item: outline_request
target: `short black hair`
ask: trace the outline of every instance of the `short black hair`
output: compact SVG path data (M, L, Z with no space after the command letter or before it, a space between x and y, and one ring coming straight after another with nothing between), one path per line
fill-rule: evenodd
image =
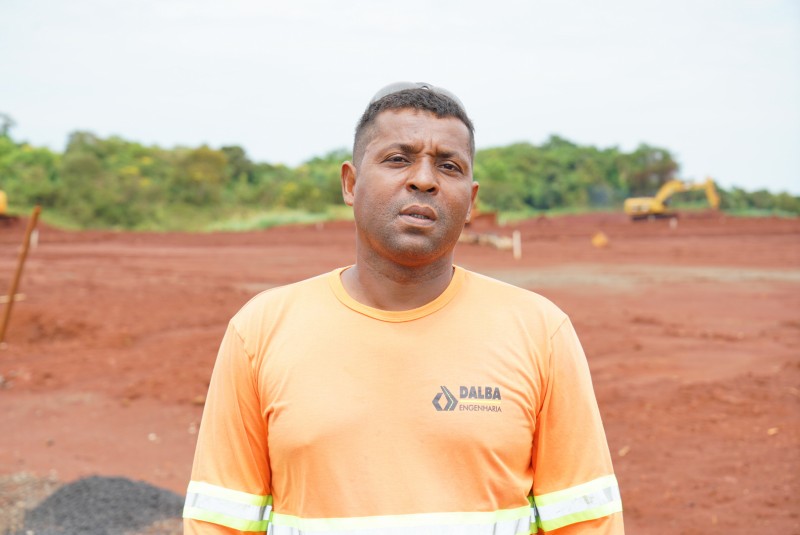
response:
M411 109L429 112L440 118L454 117L463 122L469 131L470 155L473 159L475 152L474 129L473 124L460 104L447 96L434 90L419 88L412 88L391 93L369 104L360 119L355 131L353 150L353 164L358 165L362 157L368 135L378 115L384 111L391 110Z

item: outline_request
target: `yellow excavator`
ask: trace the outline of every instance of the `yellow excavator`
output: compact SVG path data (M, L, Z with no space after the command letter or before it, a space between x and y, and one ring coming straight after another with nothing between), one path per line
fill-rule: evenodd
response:
M654 197L638 197L625 199L624 210L633 220L661 217L672 217L676 215L675 211L669 208L668 201L674 194L687 191L704 190L710 207L715 210L719 208L720 198L712 178L707 178L704 182L695 183L679 180L671 180L662 185Z
M16 215L12 215L8 213L7 197L6 193L2 190L0 190L0 226L8 226L14 223L18 218Z

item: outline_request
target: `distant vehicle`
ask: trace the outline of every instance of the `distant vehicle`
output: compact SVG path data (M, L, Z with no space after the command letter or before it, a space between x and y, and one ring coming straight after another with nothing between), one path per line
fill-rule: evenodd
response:
M3 190L0 190L0 224L7 225L11 224L17 220L17 216L12 215L8 214L8 210L7 195Z
M710 207L715 210L719 208L720 200L714 181L708 177L703 183L694 183L678 180L671 180L662 185L654 197L637 197L625 199L624 210L632 219L637 220L659 217L673 217L677 213L668 206L669 199L676 193L697 190L704 190Z

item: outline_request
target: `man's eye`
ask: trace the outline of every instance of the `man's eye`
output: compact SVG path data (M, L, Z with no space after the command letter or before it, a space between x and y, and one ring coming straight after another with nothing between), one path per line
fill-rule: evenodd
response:
M392 156L386 159L388 160L385 161L392 162L401 163L407 161L403 156L395 155L397 156Z
M452 163L446 162L441 165L441 167L449 171L458 171L459 169L460 168L456 165Z

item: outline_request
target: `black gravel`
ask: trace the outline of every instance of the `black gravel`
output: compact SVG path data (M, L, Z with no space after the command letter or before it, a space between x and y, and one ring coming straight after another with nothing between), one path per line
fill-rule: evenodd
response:
M134 532L160 520L181 517L184 498L170 491L156 487L144 482L115 477L89 477L61 487L32 510L26 512L24 527L13 535L25 535L31 531L36 535L119 535L126 532Z

